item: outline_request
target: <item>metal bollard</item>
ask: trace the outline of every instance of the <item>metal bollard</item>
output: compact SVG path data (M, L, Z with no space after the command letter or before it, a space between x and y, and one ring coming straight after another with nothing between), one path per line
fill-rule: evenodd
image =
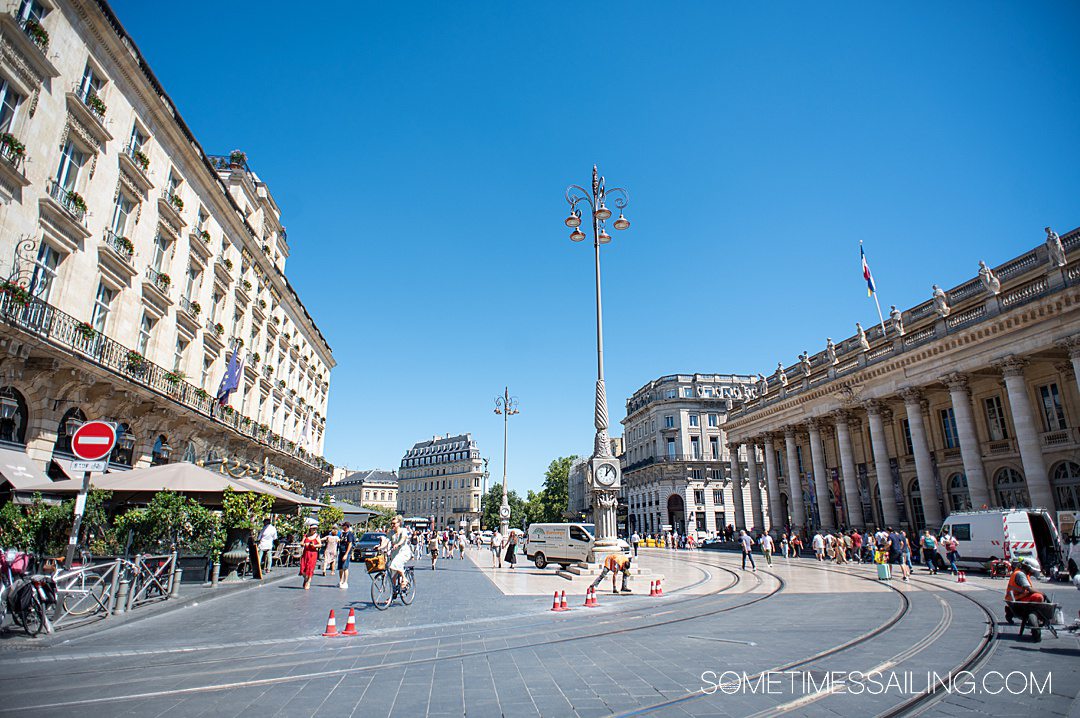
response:
M118 584L117 590L114 601L113 614L117 615L125 613L128 607L128 603L130 596L130 580L126 578L121 578Z
M220 562L215 562L212 564L211 581L211 587L216 588L218 584L221 565Z
M183 569L178 567L174 569L172 574L171 587L169 594L169 598L178 598L180 594L180 585L182 578Z

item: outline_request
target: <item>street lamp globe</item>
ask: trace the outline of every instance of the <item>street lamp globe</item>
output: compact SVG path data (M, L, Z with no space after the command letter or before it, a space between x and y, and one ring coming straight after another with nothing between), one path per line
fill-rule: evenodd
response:
M614 223L614 228L617 230L624 230L628 229L630 225L630 221L624 217L624 216L621 212L619 217Z
M574 232L571 233L570 238L572 241L577 242L583 241L587 236L577 227Z
M606 232L606 228L601 228L600 233L598 236L598 242L601 244L606 244L611 242L611 236Z
M566 218L565 222L566 226L571 228L575 228L579 227L581 223L580 212L575 210Z
M600 221L604 221L610 218L612 214L610 210L608 209L601 202L597 207L594 213L595 217Z

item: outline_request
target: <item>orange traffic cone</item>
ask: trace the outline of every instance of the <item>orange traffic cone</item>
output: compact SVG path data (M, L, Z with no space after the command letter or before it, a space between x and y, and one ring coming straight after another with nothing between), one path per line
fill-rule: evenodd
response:
M663 596L662 584L661 579L656 579L656 596L659 597Z
M333 637L341 634L337 631L334 610L331 608L325 631L321 636L328 637Z
M598 607L598 603L595 590L591 585L587 590L586 599L584 605L586 607Z
M656 582L654 581L650 581L650 591L649 596L651 597L655 597L656 595Z
M553 603L551 611L556 612L563 610L560 605L559 593L556 589L553 596Z
M561 600L560 611L566 611L570 610L570 609L567 603L565 589L561 593Z
M359 635L355 623L355 609L350 608L346 626L340 634L344 636L352 636Z
M966 577L965 572L961 571L958 571L957 576L957 582L960 583L965 583L966 581Z

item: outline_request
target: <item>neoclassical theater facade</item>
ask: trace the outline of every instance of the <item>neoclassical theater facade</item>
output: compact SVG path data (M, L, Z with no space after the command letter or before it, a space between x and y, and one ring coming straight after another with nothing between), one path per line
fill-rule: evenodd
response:
M787 525L829 528L876 526L939 527L950 512L974 508L1040 506L1054 512L1080 509L1080 397L1077 380L1080 369L1080 229L1059 236L1047 228L1046 242L994 268L982 265L977 276L948 291L933 286L930 300L904 311L893 310L885 322L838 342L827 341L825 349L812 356L804 353L793 366L782 366L758 383L757 394L729 415L725 427L730 445L759 449L765 457L765 484L772 516L787 517Z

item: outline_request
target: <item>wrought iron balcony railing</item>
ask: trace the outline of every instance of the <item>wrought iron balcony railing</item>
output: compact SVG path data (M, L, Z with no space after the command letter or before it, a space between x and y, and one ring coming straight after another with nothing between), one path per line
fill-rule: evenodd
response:
M119 236L111 229L106 228L104 232L104 240L107 245L128 262L132 261L134 249L133 244L127 238Z
M147 278L153 283L156 288L167 296L171 287L171 278L166 274L157 270L152 267L147 267L146 274Z
M47 54L49 43L49 35L37 20L30 18L19 17L18 10L12 12L19 26L35 45L40 49L43 54Z
M141 385L160 395L196 411L211 421L228 426L254 441L289 455L295 460L321 472L328 473L332 466L320 457L316 457L278 436L268 436L259 430L257 423L235 411L223 410L208 392L185 381L171 381L166 375L176 378L173 372L148 360L136 352L95 330L89 325L38 299L17 293L0 292L0 322L43 340L127 380Z
M47 189L49 196L59 203L77 222L85 225L85 220L86 208L80 196L75 192L66 188L55 179L51 179Z

